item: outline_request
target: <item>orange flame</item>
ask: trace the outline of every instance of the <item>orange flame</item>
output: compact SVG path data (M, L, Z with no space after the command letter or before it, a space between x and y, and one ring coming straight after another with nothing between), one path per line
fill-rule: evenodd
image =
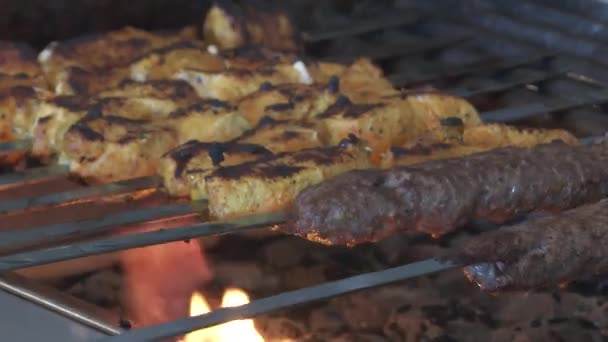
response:
M247 342L263 342L264 338L259 334L254 325L253 319L244 319L227 322L221 325L195 331L186 335L183 342L230 342L234 341ZM245 292L239 289L234 288L226 290L222 300L221 307L234 307L249 303L249 297ZM210 312L210 307L202 294L196 292L191 296L190 312L190 316L195 316L204 314Z

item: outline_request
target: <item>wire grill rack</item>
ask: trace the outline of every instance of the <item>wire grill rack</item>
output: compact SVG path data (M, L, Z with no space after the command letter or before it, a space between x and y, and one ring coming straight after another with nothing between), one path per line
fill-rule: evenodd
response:
M608 127L605 105L608 101L608 62L604 59L608 51L608 5L595 1L581 2L572 0L558 1L538 0L509 3L497 0L478 0L470 1L362 1L346 7L338 1L294 5L293 10L303 29L308 54L317 58L347 61L359 56L370 56L382 67L390 80L398 87L432 85L447 92L468 98L483 111L482 118L487 121L559 126L567 127L580 137L599 135ZM24 228L0 229L0 271L8 272L23 268L168 242L267 227L285 220L284 213L274 213L229 221L188 224L170 229L116 236L110 235L125 225L191 216L204 210L205 202L192 202L140 208L110 215ZM146 329L137 329L115 336L114 340L136 341L170 337L234 319L248 317L298 304L405 279L424 273L435 272L458 266L432 260L359 276L254 301L244 307L222 309L200 317L189 318ZM147 177L118 183L51 191L35 197L14 197L0 201L0 215L33 211L54 206L76 206L88 201L94 203L104 197L155 189L160 186L159 179ZM63 176L66 168L54 165L0 175L0 193ZM91 320L78 315L69 317L91 327ZM24 287L2 286L8 292L19 293ZM112 335L120 333L121 329L106 328L103 333ZM567 125L581 120L590 124ZM50 307L43 301L36 301L40 305ZM0 149L16 148L11 144Z

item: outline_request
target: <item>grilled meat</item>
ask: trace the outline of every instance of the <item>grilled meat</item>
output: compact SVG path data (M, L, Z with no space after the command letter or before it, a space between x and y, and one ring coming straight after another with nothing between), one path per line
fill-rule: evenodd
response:
M210 72L218 72L226 69L226 59L217 54L208 53L208 49L195 42L179 42L150 52L133 61L128 67L129 78L139 81L169 79L178 72L185 68L193 68L203 70Z
M178 136L175 130L167 126L159 125L157 121L148 119L135 119L111 115L98 115L82 119L68 129L63 138L63 162L69 162L71 171L86 181L94 183L103 183L151 175L156 172L159 160L163 153L176 146L178 142Z
M442 130L431 132L435 136L434 140L404 147L392 147L391 159L384 165L391 166L402 166L416 164L433 160L459 157L503 147L533 147L537 145L550 143L554 141L560 141L574 145L578 143L577 139L567 131L559 129L523 129L502 124L487 124L465 128L462 132L451 135L442 134Z
M275 120L266 117L262 119L257 127L246 132L234 141L239 143L256 144L261 145L274 153L289 152L294 152L300 150L321 147L325 145L314 123L283 120Z
M111 115L134 119L148 119L165 117L176 110L180 104L172 100L148 97L132 98L119 97L105 98L94 100L78 96L59 96L43 102L39 108L38 115L31 129L31 134L33 138L33 144L31 152L32 156L47 162L53 156L57 150L61 151L64 135L71 126L86 116L97 117L95 116Z
M291 152L323 146L313 124L301 122L277 121L270 119L265 119L255 128L246 132L236 139L228 143L189 141L164 155L161 160L159 172L164 180L165 187L171 195L181 197L189 195L193 198L207 198L205 177L218 168L236 165L272 155L272 153Z
M275 86L270 83L263 83L257 91L243 98L239 102L239 110L245 116L252 126L256 126L264 116L277 120L305 120L325 111L328 107L336 101L339 95L338 77L329 85L310 85L295 83L283 84Z
M141 82L125 81L115 88L102 92L95 98L74 95L50 97L43 99L37 99L35 116L26 123L27 130L34 140L32 155L44 161L53 155L56 149L60 148L63 135L69 127L90 112L98 114L110 114L132 118L146 118L163 117L183 106L187 106L200 101L193 89L186 82L167 80Z
M572 146L559 141L531 148L508 147L454 159L438 160L406 167L399 167L389 170L376 170L354 171L326 181L301 192L295 203L295 224L284 228L287 232L323 243L352 245L369 241L377 241L400 231L414 230L439 235L447 233L463 225L472 219L486 219L499 222L536 210L563 210L608 196L608 151L605 144L586 146Z
M219 168L205 178L205 184L194 183L192 188L206 186L209 202L209 211L212 216L220 219L287 208L291 205L296 195L302 190L307 187L349 170L366 168L370 167L368 148L359 139L343 140L339 146L306 150L289 153L283 153L270 157L234 166Z
M464 127L469 127L481 124L481 120L476 110L466 101L462 99L438 93L426 93L414 96L398 97L391 97L380 102L360 104L351 102L347 97L341 96L325 112L321 113L313 118L319 122L319 126L330 145L334 145L349 135L353 134L368 142L378 156L374 159L382 158L382 154L391 146L398 146L417 141L421 137L439 129L446 128L441 124L445 119L456 120Z
M69 163L73 174L93 182L107 182L142 176L155 175L161 156L180 144L194 139L211 142L220 142L232 140L240 135L249 128L248 122L236 112L236 108L226 103L215 100L203 100L190 107L177 110L175 102L148 98L119 98L128 102L119 108L123 109L128 104L136 107L132 110L126 110L117 116L118 111L106 109L103 105L111 104L118 99L111 98L101 100L98 109L89 109L84 117L71 126L63 136L63 142L55 146L61 146L63 162Z
M155 80L141 81L125 80L116 87L101 92L95 96L99 98L120 97L144 97L164 99L171 99L181 104L193 104L199 100L195 90L187 82L176 80Z
M125 66L130 62L150 51L173 43L182 39L177 35L166 36L156 34L130 27L126 27L122 29L101 34L89 35L61 42L53 42L39 54L38 59L46 76L58 94L72 94L80 90L84 90L70 84L70 80L81 78L88 78L99 72L106 77L121 77L109 75L113 74L113 68Z
M474 237L458 247L451 258L466 265L465 273L470 280L476 283L485 291L517 290L528 290L546 286L556 285L608 270L608 200L604 199L596 203L585 205L556 214L543 217L529 219L523 223L503 228L499 230Z
M239 114L237 107L225 102L217 100L202 100L189 107L178 110L170 114L165 124L174 127L178 133L180 144L192 140L197 140L207 142L225 142L236 138L251 128L248 122L243 116Z
M163 177L163 184L168 193L175 197L183 197L190 196L194 198L206 198L205 177L217 168L240 164L258 159L273 154L261 145L235 143L231 142L226 143L189 141L166 153L160 161L158 173ZM195 187L190 184L202 184Z
M205 41L218 46L222 49L232 49L244 46L260 45L279 50L301 50L300 38L294 26L286 13L268 2L258 1L246 1L240 6L229 0L214 1L214 3L207 13L203 27L203 34Z
M204 70L188 68L183 69L176 74L174 78L188 81L196 90L200 97L207 98L214 98L222 100L235 100L241 98L258 90L261 85L267 82L273 84L296 83L312 83L312 80L308 78L308 73L304 75L290 64L276 64L278 65L261 67L255 70L241 69L229 69L216 72L209 72Z
M36 53L34 49L27 45L22 43L9 42L5 41L0 41L0 74L17 78L33 78L42 74L42 71L36 59Z

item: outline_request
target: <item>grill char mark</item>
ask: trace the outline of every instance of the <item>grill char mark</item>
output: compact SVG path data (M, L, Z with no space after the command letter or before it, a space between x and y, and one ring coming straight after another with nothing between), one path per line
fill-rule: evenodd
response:
M230 143L213 143L201 142L192 140L187 142L181 146L174 150L169 152L168 155L176 164L174 174L176 178L180 178L184 173L186 167L190 160L198 155L203 151L207 150L208 155L214 161L214 165L217 166L224 160L224 153L247 153L258 154L261 156L273 154L262 146L254 144Z

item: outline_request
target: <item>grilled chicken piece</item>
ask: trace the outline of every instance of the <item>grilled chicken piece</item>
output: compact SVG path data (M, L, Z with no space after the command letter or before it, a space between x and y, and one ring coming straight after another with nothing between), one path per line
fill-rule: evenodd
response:
M327 86L321 85L309 85L296 83L284 84L274 86L269 83L263 83L257 91L243 98L239 102L239 110L245 116L252 126L256 126L263 117L268 117L278 120L303 120L308 119L316 114L324 112L328 107L336 101L339 95L338 78L334 78Z
M239 115L235 107L227 103L216 100L204 100L184 109L175 110L176 102L168 101L173 107L164 107L152 101L147 108L149 98L128 98L132 105L141 107L136 110L121 112L120 116L113 115L118 111L105 108L87 111L87 115L69 128L63 139L61 161L70 164L73 173L85 180L93 182L107 182L155 174L162 156L180 144L193 140L220 142L232 140L250 128L247 121ZM114 100L111 98L100 101Z
M270 151L260 145L235 143L231 142L225 143L189 141L164 155L159 164L159 173L162 177L164 186L170 195L176 197L192 196L194 198L206 198L205 177L219 167L235 165L255 160L261 157L273 155ZM203 184L193 188L191 184Z
M101 76L106 80L121 77L116 75L113 68L126 66L130 62L152 50L174 43L182 39L179 35L164 35L156 34L130 27L126 27L122 29L106 33L89 35L61 42L53 42L39 54L38 59L46 76L58 94L72 94L85 89L80 89L71 82L81 81L80 88L82 83L90 84L83 79L88 80L98 72L97 79Z
M341 173L355 169L370 168L368 148L357 139L343 141L339 146L324 148L311 149L289 153L283 153L270 157L234 166L219 168L206 177L204 184L198 183L192 184L192 188L198 188L202 185L206 185L209 202L209 212L213 217L221 219L287 208L293 201L298 193L305 188Z
M200 101L190 107L178 110L170 114L167 124L175 128L178 133L180 144L192 140L197 140L207 142L225 142L236 138L251 128L248 122L244 117L240 115L237 107L222 101L212 99Z
M163 99L171 99L181 104L193 104L200 100L195 91L187 82L176 80L157 80L141 81L125 80L116 87L111 89L105 90L96 96L100 98L117 97L147 97Z
M229 69L218 72L208 72L204 70L196 69L183 69L175 75L175 78L187 81L196 89L199 96L205 98L214 98L227 101L241 98L258 90L261 85L267 82L274 84L297 83L303 83L308 84L312 82L308 74L304 74L290 64L279 64L272 66L265 66L254 70L240 69Z
M60 96L42 102L39 108L38 115L31 129L33 140L31 155L47 163L53 157L57 149L61 150L65 132L75 123L87 115L92 116L111 115L134 119L144 119L164 117L178 108L179 103L172 100L147 97L133 98L117 97L95 100L78 96Z
M218 72L224 70L226 66L225 58L217 54L209 53L207 48L195 42L179 42L174 44L152 51L132 62L128 68L130 78L136 81L168 79L184 68L193 68L207 71L208 72Z
M315 124L310 122L301 122L283 120L281 121L266 117L262 119L257 127L245 133L234 141L239 143L256 144L261 145L274 153L291 152L307 149L321 147L325 145L322 141Z
M141 82L127 81L123 82L117 87L100 93L97 100L81 96L57 96L41 100L37 107L36 115L28 124L28 131L34 139L32 155L46 162L61 144L63 135L69 127L83 117L89 110L103 114L110 114L132 118L145 118L164 117L181 107L190 105L200 100L193 89L186 82L171 80Z
M467 145L471 145L494 148L511 146L526 147L531 147L539 144L553 142L551 141L560 140L569 144L578 144L579 140L566 130L558 129L540 129L518 128L502 124L486 124L484 125L467 128L462 135L463 143Z
M0 41L0 75L5 75L19 78L20 77L25 77L32 78L41 75L42 71L37 61L36 51L27 44L12 42Z
M9 141L21 138L27 135L32 124L39 109L40 103L43 99L51 96L51 92L37 88L26 86L18 86L0 90L0 141Z
M329 83L331 77L338 77L339 81L339 91L351 99L354 103L363 103L372 101L378 101L379 98L399 95L400 93L386 77L385 79L382 69L377 66L368 58L360 58L348 65L324 62L310 64L308 69L315 81L324 84Z
M175 147L178 141L177 132L172 128L158 124L158 121L142 119L133 119L110 115L82 119L68 129L63 139L63 158L62 162L69 163L71 172L89 183L104 183L151 175L156 172L160 157L167 151Z
M374 161L379 164L390 146L397 146L416 142L420 137L441 129L450 129L441 123L448 118L452 121L458 121L465 128L481 124L481 119L473 106L463 99L437 93L430 93L413 96L392 97L380 102L375 103L357 104L352 102L346 97L342 96L324 112L315 117L324 136L324 140L331 145L335 145L342 139L352 134L368 142L374 151Z
M43 76L42 71L36 59L36 52L28 45L19 43L0 41L0 141L7 141L17 139L30 122L35 108L36 99L41 96L47 86Z
M501 124L486 124L467 128L458 138L446 140L438 140L432 143L405 147L392 147L391 160L384 166L404 166L416 164L438 159L455 158L508 146L530 148L537 145L546 144L558 140L568 144L575 145L580 142L569 132L559 129L524 129Z
M270 119L265 119L254 129L248 131L233 141L225 143L211 142L189 141L164 155L160 163L160 173L164 180L165 187L171 195L181 197L189 195L196 199L207 198L205 182L205 177L217 168L234 165L255 160L261 157L272 155L272 153L291 152L311 148L322 147L321 142L313 124L301 122L277 121Z
M231 49L244 46L252 46L259 45L279 50L301 50L299 35L287 14L278 8L259 1L245 1L241 7L229 0L224 0L215 2L208 12L203 25L203 34L205 41L216 45L222 49Z

